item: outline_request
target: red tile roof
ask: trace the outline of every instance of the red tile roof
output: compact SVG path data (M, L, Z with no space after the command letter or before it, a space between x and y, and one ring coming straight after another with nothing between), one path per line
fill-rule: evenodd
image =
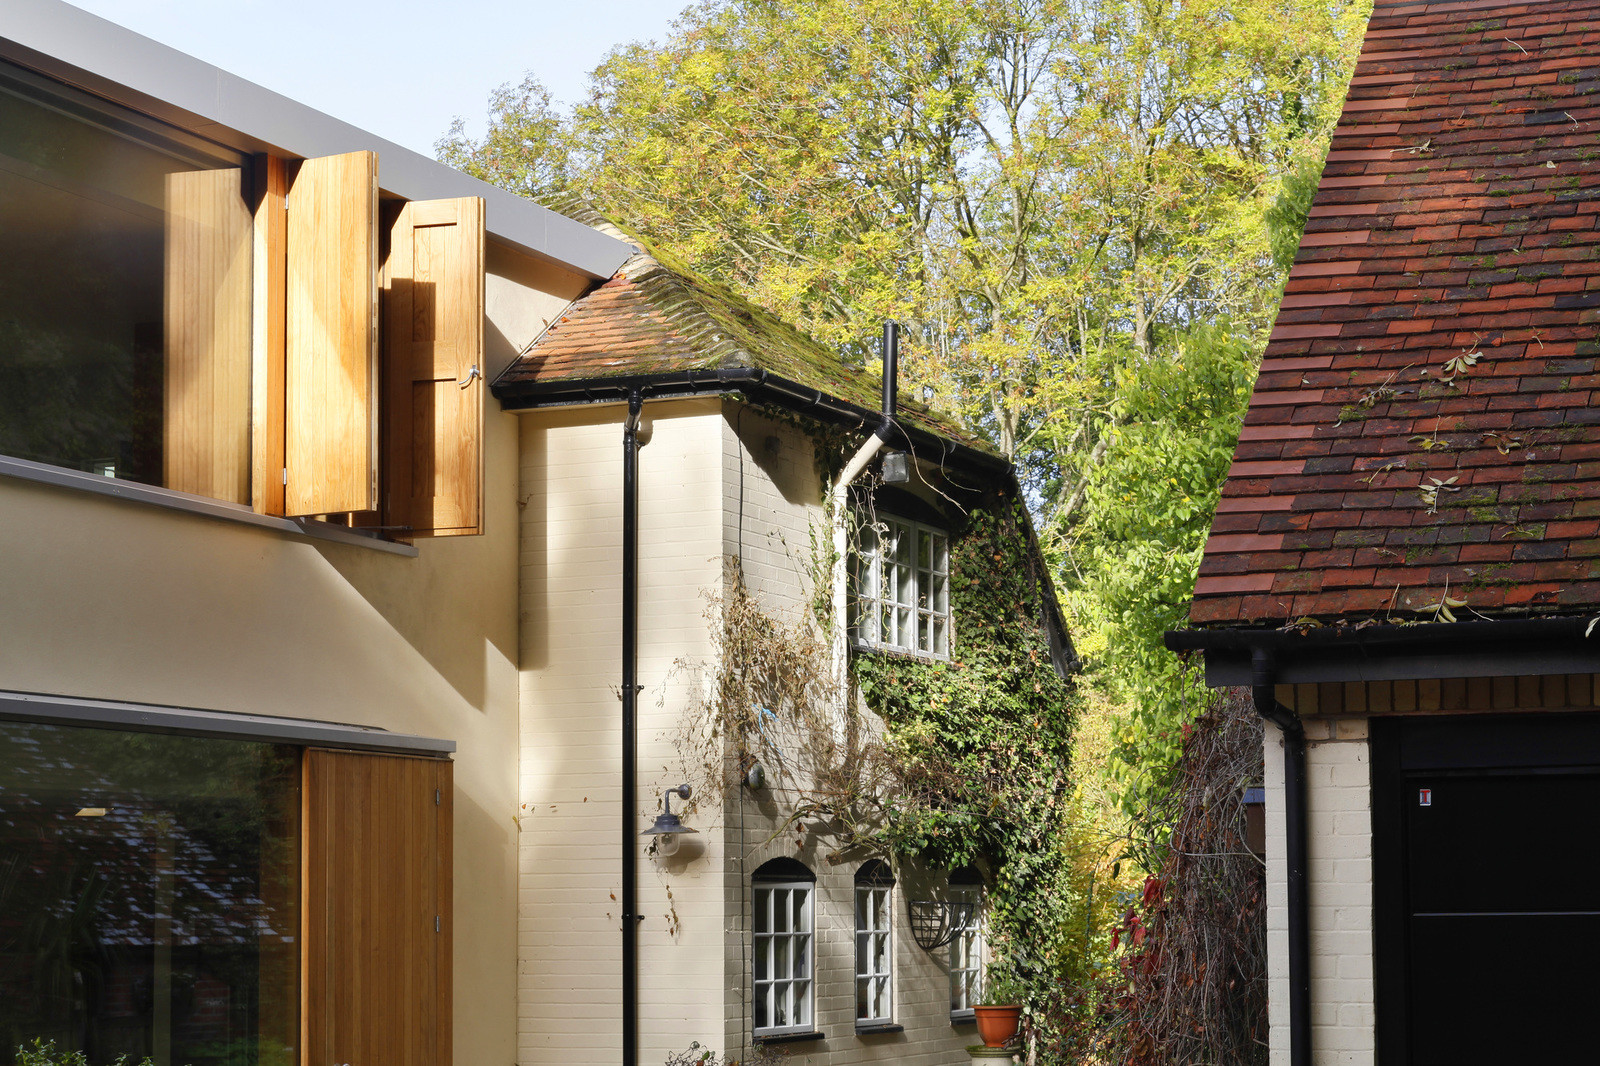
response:
M1600 149L1600 2L1381 3L1376 8L1261 370L1199 572L1190 621L1207 626L1279 625L1295 620L1417 619L1446 595L1468 602L1456 616L1591 612L1600 602Z
M578 300L496 379L495 387L564 382L602 382L616 378L720 370L762 370L873 413L881 408L881 378L846 365L838 354L774 314L682 266L669 265L634 241L641 248L613 277ZM994 456L989 445L947 417L901 395L898 412L901 422ZM622 239L634 240L579 205L567 205L574 217Z

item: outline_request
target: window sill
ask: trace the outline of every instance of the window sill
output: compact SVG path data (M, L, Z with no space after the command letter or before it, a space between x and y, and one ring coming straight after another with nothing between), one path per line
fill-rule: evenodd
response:
M904 1026L896 1023L886 1022L884 1023L858 1023L855 1028L855 1032L858 1037L871 1036L875 1035L900 1033L904 1031Z
M125 480L121 480L0 455L0 476L93 493L114 498L315 539L358 546L408 557L417 557L416 546L389 541L344 527L308 519L294 519L259 514L241 505Z
M966 1025L975 1025L976 1021L975 1011L971 1008L967 1008L966 1010L950 1011L950 1023L953 1026Z
M890 646L863 643L852 639L851 647L853 652L903 658L923 662L951 662L951 657L947 654L940 654Z
M764 1033L753 1034L752 1041L759 1045L807 1042L824 1039L825 1033L813 1030L800 1032Z

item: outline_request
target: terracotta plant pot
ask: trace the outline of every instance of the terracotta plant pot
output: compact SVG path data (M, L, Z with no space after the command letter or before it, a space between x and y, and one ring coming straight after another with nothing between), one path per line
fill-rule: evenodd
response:
M1019 1027L1021 1009L1020 1005L990 1005L974 1007L974 1011L978 1034L986 1046L994 1048L1004 1047L1014 1039Z

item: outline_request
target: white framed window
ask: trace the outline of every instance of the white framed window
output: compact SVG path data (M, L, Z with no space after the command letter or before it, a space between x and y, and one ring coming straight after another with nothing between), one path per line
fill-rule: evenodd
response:
M872 860L857 872L855 888L856 990L856 1021L858 1026L891 1024L893 1016L893 944L892 921L893 879L884 863Z
M965 1020L973 1017L973 1008L981 1002L983 994L984 957L983 894L981 879L973 872L957 871L951 878L949 897L956 907L952 916L953 935L950 944L950 1009L953 1020Z
M868 648L895 650L942 658L949 656L950 628L948 534L933 527L900 518L884 516L862 528L853 567L855 582L853 634L857 645Z
M813 949L814 880L799 880L788 867L805 867L789 859L779 870L758 869L753 885L752 1031L757 1037L809 1032L813 1029L814 1008ZM788 875L784 880L771 879L773 874Z

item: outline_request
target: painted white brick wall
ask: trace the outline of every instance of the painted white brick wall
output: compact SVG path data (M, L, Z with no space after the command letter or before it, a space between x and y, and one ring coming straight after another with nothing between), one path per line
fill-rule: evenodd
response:
M620 713L621 407L525 415L522 428L521 697L518 1063L614 1063L620 1055L620 888L619 829ZM640 454L639 655L639 827L647 825L674 765L672 739L690 681L677 663L711 651L702 613L721 576L721 412L715 400L646 405L654 436ZM707 833L694 860L666 870L639 852L640 1055L642 1063L660 1063L669 1052L721 1032L722 936L724 926L721 840Z
M854 875L860 860L830 864L820 848L810 846L796 854L792 833L773 839L780 818L771 799L741 790L730 796L726 811L730 856L725 879L730 919L724 941L727 997L722 1051L738 1053L749 1046L749 873L771 857L797 856L819 875L816 890L815 1023L824 1040L786 1045L789 1061L810 1066L842 1066L871 1063L903 1063L909 1066L957 1066L968 1061L963 1048L978 1041L972 1025L951 1026L949 1015L948 947L929 953L916 944L909 929L905 899L925 896L914 872L903 874L894 898L894 1019L905 1031L891 1034L855 1035ZM821 503L824 487L816 471L813 441L797 427L769 419L743 405L728 403L723 444L725 552L742 560L746 586L777 616L793 619L805 615L817 569L813 545L829 542Z
M522 415L521 644L518 1065L616 1062L620 1053L620 965L618 836L621 407ZM648 824L661 790L684 777L673 741L688 709L696 664L709 664L708 595L722 588L724 557L740 556L748 586L776 616L805 611L811 579L813 530L821 531L821 488L808 435L738 404L708 400L647 404L654 437L640 456L640 728L638 825ZM749 1046L748 874L769 857L795 854L790 837L772 839L778 823L770 792L758 797L738 789L721 813L697 811L698 853L691 861L665 865L640 857L640 1062L653 1065L696 1040L721 1052ZM949 1025L947 951L924 952L909 934L904 901L912 886L899 885L895 910L896 1018L903 1033L857 1037L854 1027L853 861L832 866L813 847L800 855L817 873L816 1022L826 1039L787 1048L796 1064L906 1063L910 1066L959 1066L976 1037L971 1026Z
M1373 1007L1372 861L1370 802L1370 762L1365 718L1306 719L1309 846L1313 1062L1319 1066L1370 1066L1374 1062ZM1280 731L1268 722L1264 738L1266 803L1270 1058L1272 1066L1289 1066L1287 877L1283 840L1284 822L1283 746Z

